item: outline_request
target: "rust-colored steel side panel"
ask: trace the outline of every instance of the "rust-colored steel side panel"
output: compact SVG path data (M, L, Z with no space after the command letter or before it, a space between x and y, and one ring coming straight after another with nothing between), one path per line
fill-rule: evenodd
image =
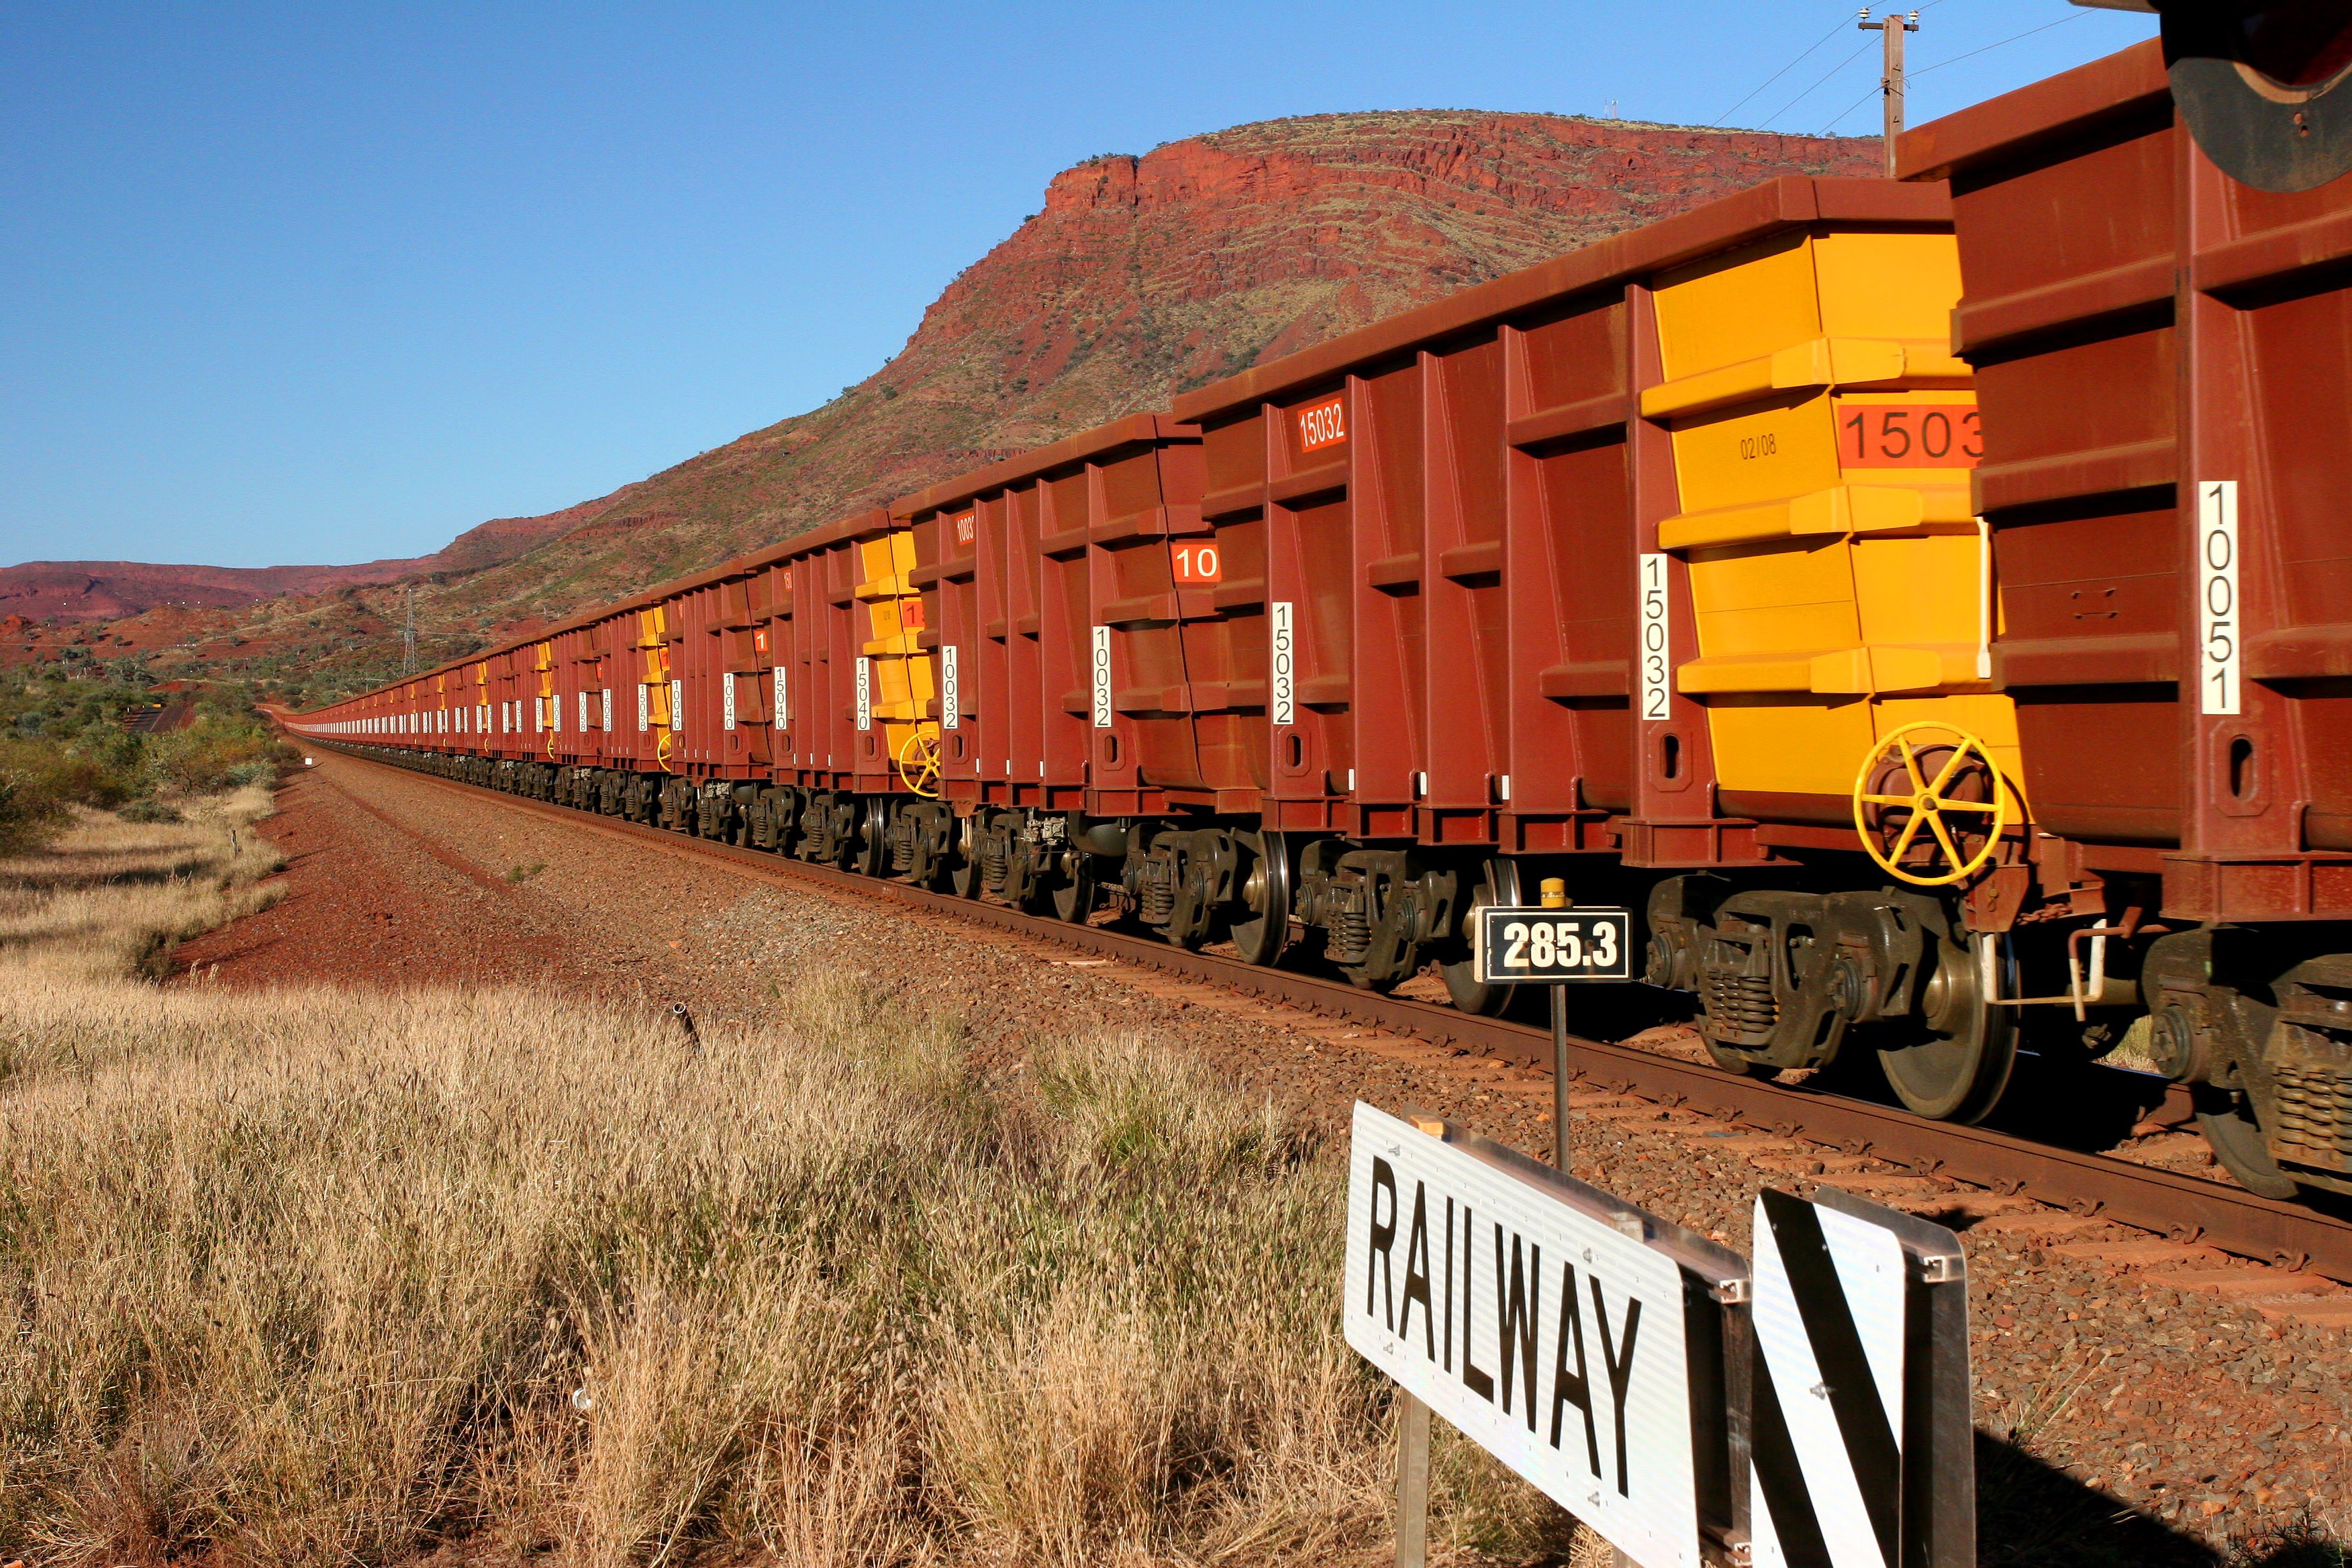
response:
M777 700L782 734L780 781L803 785L812 784L823 763L826 705L821 641L824 624L822 573L813 553L802 552L772 566L778 616L772 625L779 644L782 688Z
M1048 721L1046 707L1058 690L1049 685L1051 674L1044 641L1044 559L1038 549L1044 498L1033 482L1007 492L1003 509L988 518L998 532L993 547L1002 553L1005 617L1000 624L1004 641L1011 721L1003 774L1013 805L1042 805L1047 768Z
M982 800L984 762L992 753L992 729L1002 710L1003 694L987 686L986 633L979 526L974 502L935 515L935 554L925 556L919 541L918 560L938 561L941 575L937 594L938 656L941 661L942 777L946 795L962 809ZM953 660L952 681L947 663Z
M1955 347L1975 363L1985 452L1974 479L1976 505L1990 524L2004 616L1994 639L1995 677L2016 701L2025 794L2043 831L2085 841L2169 846L2180 836L2177 729L2182 648L2180 541L2173 494L2179 469L2172 279L2179 146L2167 96L2148 93L2147 59L2134 51L2013 95L2005 132L1995 104L1968 111L1969 122L1903 145L1906 157L1935 154L1958 165L1952 188L1965 294L1954 316Z
M1590 847L1581 821L1593 814L1632 811L1636 554L1630 520L1628 421L1631 416L1629 310L1621 289L1612 289L1531 316L1507 331L1509 515L1504 580L1508 592L1509 750L1506 848L1564 851Z
M1202 780L1221 811L1247 814L1259 811L1273 772L1266 718L1269 648L1266 612L1268 558L1265 483L1266 473L1265 417L1261 406L1254 405L1202 431L1203 478L1202 510L1219 562L1220 581L1208 591L1213 617L1185 625L1185 661L1192 690L1195 735Z
M1418 751L1425 780L1418 827L1424 840L1462 846L1494 846L1500 813L1509 803L1512 675L1507 563L1507 531L1506 346L1498 331L1419 355L1420 405L1425 450L1419 469L1426 489L1423 574L1427 626L1410 694L1420 730Z
M1035 572L1039 595L1039 645L1045 733L1043 780L1049 793L1037 805L1076 806L1087 782L1087 765L1091 745L1092 624L1088 538L1094 469L1084 468L1043 479L1034 490L1038 500Z
M793 772L790 723L791 637L792 597L786 561L769 561L753 568L752 608L757 691L755 700L764 726L763 740L767 754L766 779L774 783L791 783Z
M542 738L541 760L570 767L592 759L592 737L583 733L578 720L577 695L582 689L578 662L583 650L583 637L578 628L567 628L552 633L546 640L551 650L549 729Z
M1333 793L1348 796L1357 816L1346 825L1370 837L1412 833L1423 784L1435 784L1430 735L1424 731L1429 661L1424 545L1432 503L1426 434L1433 355L1423 354L1349 378L1347 398L1355 419L1345 430L1354 558L1339 569L1349 592L1342 609L1354 622L1350 705L1352 773L1338 780Z
M1090 738L1088 810L1108 816L1167 808L1170 791L1187 792L1197 805L1202 784L1192 729L1183 642L1185 621L1210 614L1207 585L1216 575L1217 560L1200 516L1200 448L1196 439L1128 449L1089 465L1087 713Z
M631 772L643 766L641 739L636 724L636 679L633 671L635 617L631 613L616 611L601 616L595 624L598 655L593 672L601 748L605 765Z
M1340 801L1356 763L1352 711L1353 649L1351 436L1335 441L1310 414L1338 402L1339 427L1351 432L1360 422L1360 383L1351 378L1267 405L1264 433L1266 447L1266 610L1271 645L1268 702L1273 758L1264 812L1271 826L1304 830L1342 826Z
M865 716L859 716L858 679L863 647L870 638L870 612L856 596L856 588L864 578L864 565L856 543L845 541L829 545L822 553L828 666L833 700L828 727L838 740L827 749L839 787L862 788L864 776L877 773L884 763L881 721L872 714L873 688L868 666Z
M2315 865L2309 857L2352 851L2352 794L2345 790L2345 760L2352 742L2343 678L2352 674L2352 601L2345 596L2352 538L2344 522L2345 496L2352 493L2352 445L2346 441L2352 344L2352 178L2292 195L2263 194L2228 179L2183 135L2181 322L2188 385L2183 535L2194 570L2185 617L2210 608L2223 592L2210 565L2222 485L2235 479L2238 629L2244 637L2243 667L2233 684L2214 655L2224 627L2200 628L2197 700L2184 703L2188 799L2183 847L2189 857L2168 879L2168 901L2212 920L2340 918L2352 914L2341 860Z
M1901 144L1906 173L1951 176L1966 292L1955 320L1955 346L1977 362L1987 449L1978 499L1992 522L2007 606L1996 672L2018 700L2029 792L2044 827L2075 838L2168 847L2164 907L2174 919L2268 921L2352 916L2352 552L2339 518L2352 464L2342 433L2352 374L2352 180L2289 195L2259 193L2221 174L2175 121L2159 47L2151 43L1919 129Z
M697 781L707 774L711 760L710 685L707 661L702 656L707 644L708 597L688 587L667 595L665 618L673 703L669 771Z
M765 780L772 765L768 668L770 575L765 569L748 569L724 579L719 585L719 649L722 724L731 711L732 722L728 731L727 775L730 778Z

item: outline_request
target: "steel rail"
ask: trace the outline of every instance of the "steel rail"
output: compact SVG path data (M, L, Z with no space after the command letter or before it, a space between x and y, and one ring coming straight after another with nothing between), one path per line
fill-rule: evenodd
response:
M1899 1108L1729 1073L1619 1045L1571 1037L1571 1076L1608 1089L2008 1194L2014 1194L2231 1253L2352 1282L2352 1220L2228 1185L1983 1128L1927 1121ZM1467 1045L1538 1067L1549 1064L1549 1030L1464 1013L1450 1007L1357 989L1341 980L1244 963L1124 931L1076 923L556 805L446 778L314 738L306 742L475 796L696 858L725 860L783 882L803 881L902 903L1185 976L1314 1012L1349 1018L1436 1043Z

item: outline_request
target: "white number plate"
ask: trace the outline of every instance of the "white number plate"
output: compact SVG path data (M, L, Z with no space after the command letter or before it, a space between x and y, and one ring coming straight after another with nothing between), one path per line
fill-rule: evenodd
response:
M1112 680L1110 629L1107 625L1092 627L1092 698L1093 727L1110 728L1113 722Z
M856 658L855 668L855 727L860 732L872 729L872 677L870 658L861 656Z
M960 681L958 650L957 645L946 644L940 647L940 727L945 731L960 728Z
M1657 552L1639 555L1640 635L1639 718L1649 722L1671 719L1671 678L1670 605L1666 553Z
M1559 909L1489 908L1479 910L1474 952L1474 975L1480 984L1596 981L1622 982L1633 979L1633 915L1627 909Z
M2205 481L2199 485L2200 648L2201 712L2210 716L2240 714L2242 623L2239 588L2237 481Z
M1294 605L1290 602L1274 602L1268 606L1270 625L1270 722L1276 726L1289 726L1295 722L1295 679Z

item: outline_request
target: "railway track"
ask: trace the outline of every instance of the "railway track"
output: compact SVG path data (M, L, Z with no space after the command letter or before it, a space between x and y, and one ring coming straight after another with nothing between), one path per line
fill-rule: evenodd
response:
M1905 1110L1810 1088L1746 1078L1625 1046L1575 1037L1570 1044L1573 1079L1781 1139L1796 1138L1935 1176L2039 1202L2261 1262L2352 1283L2352 1220L2227 1185L1987 1128L1923 1121ZM553 805L396 767L354 749L343 753L467 795L491 797L520 811L693 857L723 860L782 881L812 884L907 905L1211 984L1299 1009L1544 1068L1552 1054L1548 1029L1354 988L1342 980L1247 963L1112 929L1077 924ZM2181 1119L2185 1102L2174 1096L2158 1115Z

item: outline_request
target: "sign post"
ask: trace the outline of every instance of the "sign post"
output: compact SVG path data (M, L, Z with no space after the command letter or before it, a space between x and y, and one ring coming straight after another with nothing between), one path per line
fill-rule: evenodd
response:
M1629 910L1595 908L1570 910L1564 879L1552 878L1541 881L1538 909L1481 907L1474 934L1474 976L1482 984L1546 984L1549 988L1553 1046L1555 1131L1554 1167L1561 1172L1569 1170L1567 985L1585 982L1625 983L1633 979L1633 915Z

